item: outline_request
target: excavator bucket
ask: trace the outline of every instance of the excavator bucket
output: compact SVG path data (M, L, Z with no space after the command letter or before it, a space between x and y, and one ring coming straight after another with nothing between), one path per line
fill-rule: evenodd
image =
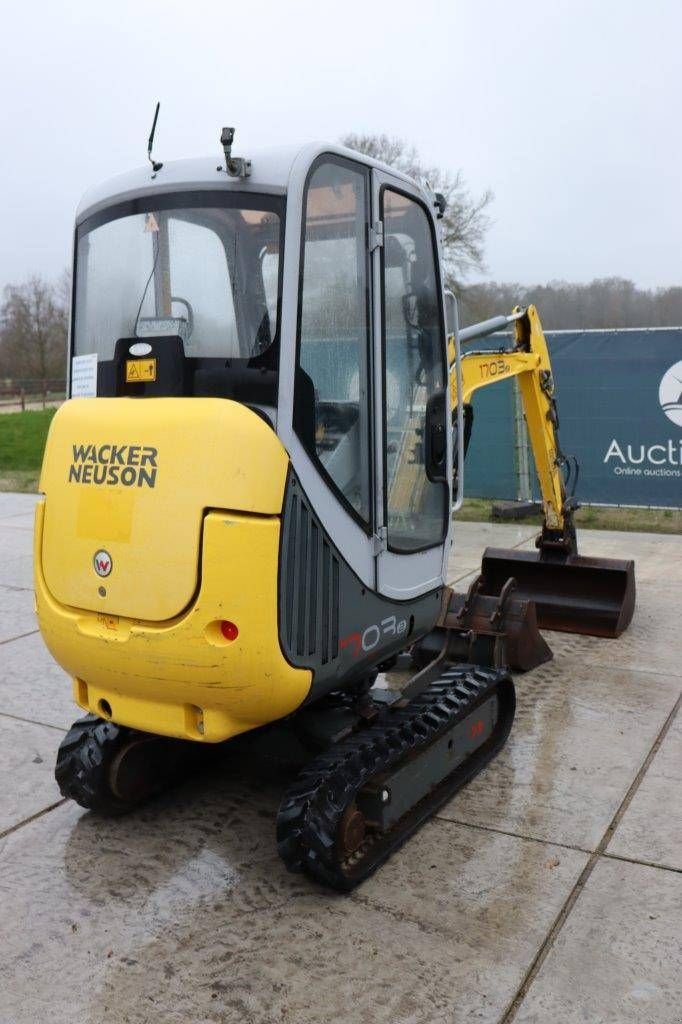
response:
M449 660L497 668L510 668L517 671L527 671L551 659L552 651L538 630L534 603L518 596L515 579L508 579L498 595L484 593L485 580L479 575L472 583L467 593L451 592L442 623L413 647L411 656L416 664L424 665L437 656L446 641Z
M511 576L516 580L516 597L534 602L539 628L610 638L618 637L631 622L635 604L635 584L634 561L586 557L571 553L563 560L542 559L541 552L488 548L484 552L481 568L486 594L500 594Z

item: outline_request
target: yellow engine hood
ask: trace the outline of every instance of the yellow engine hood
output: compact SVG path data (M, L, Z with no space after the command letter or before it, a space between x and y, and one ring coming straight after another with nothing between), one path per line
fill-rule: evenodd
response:
M45 582L53 597L63 605L148 621L163 621L177 616L190 603L199 583L202 524L206 509L220 509L275 515L281 512L288 461L287 454L273 430L254 412L230 400L206 398L98 398L69 400L55 414L47 440L40 486L46 497L41 563ZM230 565L223 566L226 589L230 584Z

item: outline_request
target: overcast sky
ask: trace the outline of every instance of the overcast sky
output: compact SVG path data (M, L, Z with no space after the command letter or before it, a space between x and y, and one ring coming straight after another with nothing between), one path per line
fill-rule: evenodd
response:
M90 184L143 162L155 100L162 100L156 148L159 159L220 153L218 138L222 124L237 125L237 153L286 140L336 139L347 131L390 133L415 143L426 161L463 171L473 191L494 190L493 223L487 241L487 278L535 283L552 279L587 280L596 276L623 275L644 286L680 284L682 134L680 128L682 2L676 0L465 0L437 3L432 0L319 0L315 2L202 0L27 1L6 7L0 37L0 239L0 286L35 272L54 277L68 264L73 215L80 196Z

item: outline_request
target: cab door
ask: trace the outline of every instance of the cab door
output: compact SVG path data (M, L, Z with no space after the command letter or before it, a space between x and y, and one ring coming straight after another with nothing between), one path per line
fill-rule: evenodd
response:
M369 166L334 153L321 153L309 166L303 187L296 364L293 386L292 435L279 428L305 494L344 559L366 587L376 588L376 548L374 534L373 456L374 446L372 427L373 383L372 261L368 245L371 193L371 175ZM280 410L286 388L283 366L280 381Z
M449 535L451 492L451 432L447 410L447 354L441 281L434 219L420 197L398 178L373 170L373 251L375 346L375 384L378 400L375 405L377 524L377 589L388 597L408 600L442 585Z

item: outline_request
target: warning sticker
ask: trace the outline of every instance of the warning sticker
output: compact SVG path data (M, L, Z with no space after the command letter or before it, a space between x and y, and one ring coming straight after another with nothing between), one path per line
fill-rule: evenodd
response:
M156 380L156 358L150 358L148 359L135 359L126 361L126 383L152 382Z
M97 353L83 355L73 356L71 363L71 394L72 398L85 397L97 397Z

